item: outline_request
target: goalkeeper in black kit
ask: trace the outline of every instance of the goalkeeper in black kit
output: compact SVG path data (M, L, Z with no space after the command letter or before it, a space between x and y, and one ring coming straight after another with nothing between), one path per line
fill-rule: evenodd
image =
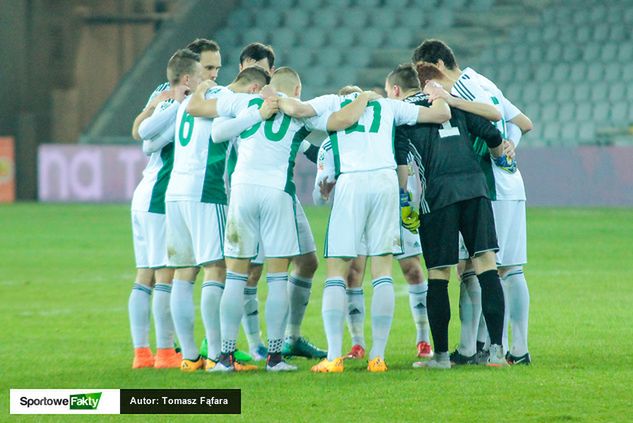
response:
M482 307L491 340L490 356L486 365L496 367L508 365L503 355L502 338L504 311L504 297L497 270L495 253L498 249L493 213L484 174L473 149L473 139L478 136L485 141L494 156L501 156L503 152L501 133L485 118L459 109L473 110L452 99L448 93L432 82L420 81L425 88L425 93L420 93L404 98L405 102L427 106L433 97L444 97L451 107L452 118L443 124L418 124L414 126L401 126L396 129L395 148L396 157L405 157L410 152L414 157L419 172L422 189L420 204L420 234L423 253L429 275L427 299L427 311L436 354L432 360L414 363L414 367L449 369L451 365L448 352L448 328L450 317L450 307L448 288L451 267L458 263L459 238L460 232L472 259L482 292ZM477 106L478 102L466 106Z

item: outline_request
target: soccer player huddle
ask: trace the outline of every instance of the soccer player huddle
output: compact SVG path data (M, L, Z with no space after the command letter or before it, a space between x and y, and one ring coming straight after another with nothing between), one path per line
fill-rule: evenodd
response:
M273 372L298 370L287 358L302 357L321 360L311 368L313 372L344 372L344 359L368 359L368 372L386 372L385 352L395 308L391 261L396 257L409 287L409 302L416 329L416 367L448 369L453 365L482 364L495 367L530 363L527 342L529 296L522 268L526 261L525 189L514 155L522 135L533 127L529 119L489 80L470 68L460 70L451 49L440 40L426 40L414 50L412 63L398 65L385 79L387 97L349 85L337 92L302 102L300 75L290 67L276 67L273 47L254 42L242 49L238 76L225 88L214 83L221 66L220 46L212 40L197 39L168 59L167 82L157 87L131 129L150 159L132 199L132 222L137 276L128 302L134 353L133 367L179 368L183 371L227 372L256 370L254 362L265 359L265 370ZM300 333L318 262L313 234L292 182L297 153L316 163L314 203L331 205L324 248L327 270L322 302L322 316L327 339L327 350L318 349ZM461 340L457 349L449 354L448 333L450 314L448 283L452 266L457 266L460 281ZM371 348L366 346L364 334L365 304L362 284L368 257L373 290L370 313L372 334ZM194 284L200 270L203 274L200 310L206 336L200 349L194 338ZM267 266L266 345L260 337L257 286L265 262ZM349 353L343 354L343 334L346 319L353 344ZM149 347L150 309L156 330L156 355ZM247 337L248 353L236 349L241 324ZM324 135L320 148L305 139L313 132ZM427 282L419 256L423 255L428 273ZM512 330L512 342L508 340L508 325Z

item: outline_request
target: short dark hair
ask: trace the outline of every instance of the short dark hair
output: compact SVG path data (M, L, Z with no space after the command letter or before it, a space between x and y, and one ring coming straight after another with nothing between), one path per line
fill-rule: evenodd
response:
M220 51L220 47L217 42L207 39L197 38L186 47L195 53L200 54L206 51L216 52Z
M447 76L435 65L430 63L419 63L416 67L420 84L421 86L425 85L427 81L434 79L442 79Z
M412 58L413 63L422 62L427 62L437 64L439 60L442 60L447 68L452 70L458 65L454 54L451 48L447 44L440 40L436 39L427 39L420 44L414 51Z
M196 63L200 61L200 56L189 49L184 48L176 51L168 61L167 70L167 77L170 84L177 84L182 76L188 74L190 75L196 72Z
M387 77L388 83L392 85L397 85L406 91L413 89L420 89L420 85L417 72L413 64L409 63L405 63L397 66L391 71Z
M246 45L242 50L240 54L240 64L243 64L246 59L251 59L255 61L261 60L265 58L268 59L269 66L272 68L274 66L275 54L272 46L264 44L257 42Z
M245 69L240 72L235 79L233 83L243 83L247 84L254 83L258 83L262 86L270 83L271 77L265 69L260 66L253 66Z

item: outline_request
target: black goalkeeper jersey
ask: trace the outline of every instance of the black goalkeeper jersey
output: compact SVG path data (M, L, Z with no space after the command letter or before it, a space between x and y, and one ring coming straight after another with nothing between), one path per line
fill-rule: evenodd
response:
M418 124L414 126L400 126L396 128L395 145L396 160L398 164L406 164L407 154L411 152L418 168L422 189L420 204L420 213L429 213L454 203L478 197L489 197L485 176L473 147L473 136L482 137L491 148L503 142L500 133L487 119L451 107L452 116L449 122L442 124ZM423 106L430 106L427 95L419 92L403 101Z

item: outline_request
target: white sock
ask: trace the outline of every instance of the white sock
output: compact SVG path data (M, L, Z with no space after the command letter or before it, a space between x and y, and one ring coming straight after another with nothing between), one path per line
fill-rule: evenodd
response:
M429 326L426 303L426 296L428 289L428 283L424 281L416 284L409 285L409 303L416 329L416 345L421 342L430 342L429 333Z
M174 347L174 326L171 313L170 300L172 288L171 284L156 283L154 287L154 293L152 307L156 337L156 347L162 349Z
M478 329L481 313L481 288L474 272L469 271L462 274L462 281L460 285L460 294L459 305L461 325L461 330L460 343L458 350L463 356L473 356L476 352L476 346Z
M510 273L506 277L510 284L509 295L509 301L510 315L510 319L512 327L512 343L511 354L518 357L528 353L528 331L529 309L530 298L526 280L522 268L521 269Z
M349 288L346 290L347 302L347 322L353 345L360 345L365 348L364 328L365 312L365 305L363 287L357 288Z
M257 286L253 287L246 286L244 289L244 314L242 318L242 323L247 339L249 346L249 350L254 351L258 346L263 344L260 335L260 327L258 307Z
M395 303L395 298L392 279L390 276L385 276L372 281L373 291L371 309L372 333L372 346L369 358L370 360L376 357L385 357L385 350L393 318Z
M150 315L150 304L152 289L142 284L135 282L131 291L129 298L128 305L130 324L132 337L134 348L145 348L149 347Z
M194 283L190 281L177 280L173 280L172 287L172 292L170 301L171 309L175 330L182 350L183 359L196 360L200 354L194 338L194 308L193 293Z
M246 274L238 274L227 270L224 292L220 302L221 341L221 349L222 353L232 353L235 351L244 302L244 290L248 277Z
M269 354L280 353L282 348L284 332L287 324L289 307L288 292L288 272L281 272L279 273L268 273L267 277L268 291L266 303L266 322Z
M205 281L202 286L201 297L201 311L208 348L207 357L210 359L215 359L219 356L221 348L220 315L220 303L224 288L222 283L215 281Z
M503 322L502 343L503 352L504 354L508 352L509 345L508 341L509 337L510 311L509 302L509 298L510 282L504 279L505 278L500 278L504 299L504 318Z
M312 280L311 278L305 278L291 273L288 282L289 312L288 323L286 330L286 336L294 339L299 338L301 333L300 330L301 326L309 300L311 292Z
M323 319L328 345L328 354L327 359L331 361L342 356L342 348L345 304L345 283L342 277L327 279L323 293L322 312Z

